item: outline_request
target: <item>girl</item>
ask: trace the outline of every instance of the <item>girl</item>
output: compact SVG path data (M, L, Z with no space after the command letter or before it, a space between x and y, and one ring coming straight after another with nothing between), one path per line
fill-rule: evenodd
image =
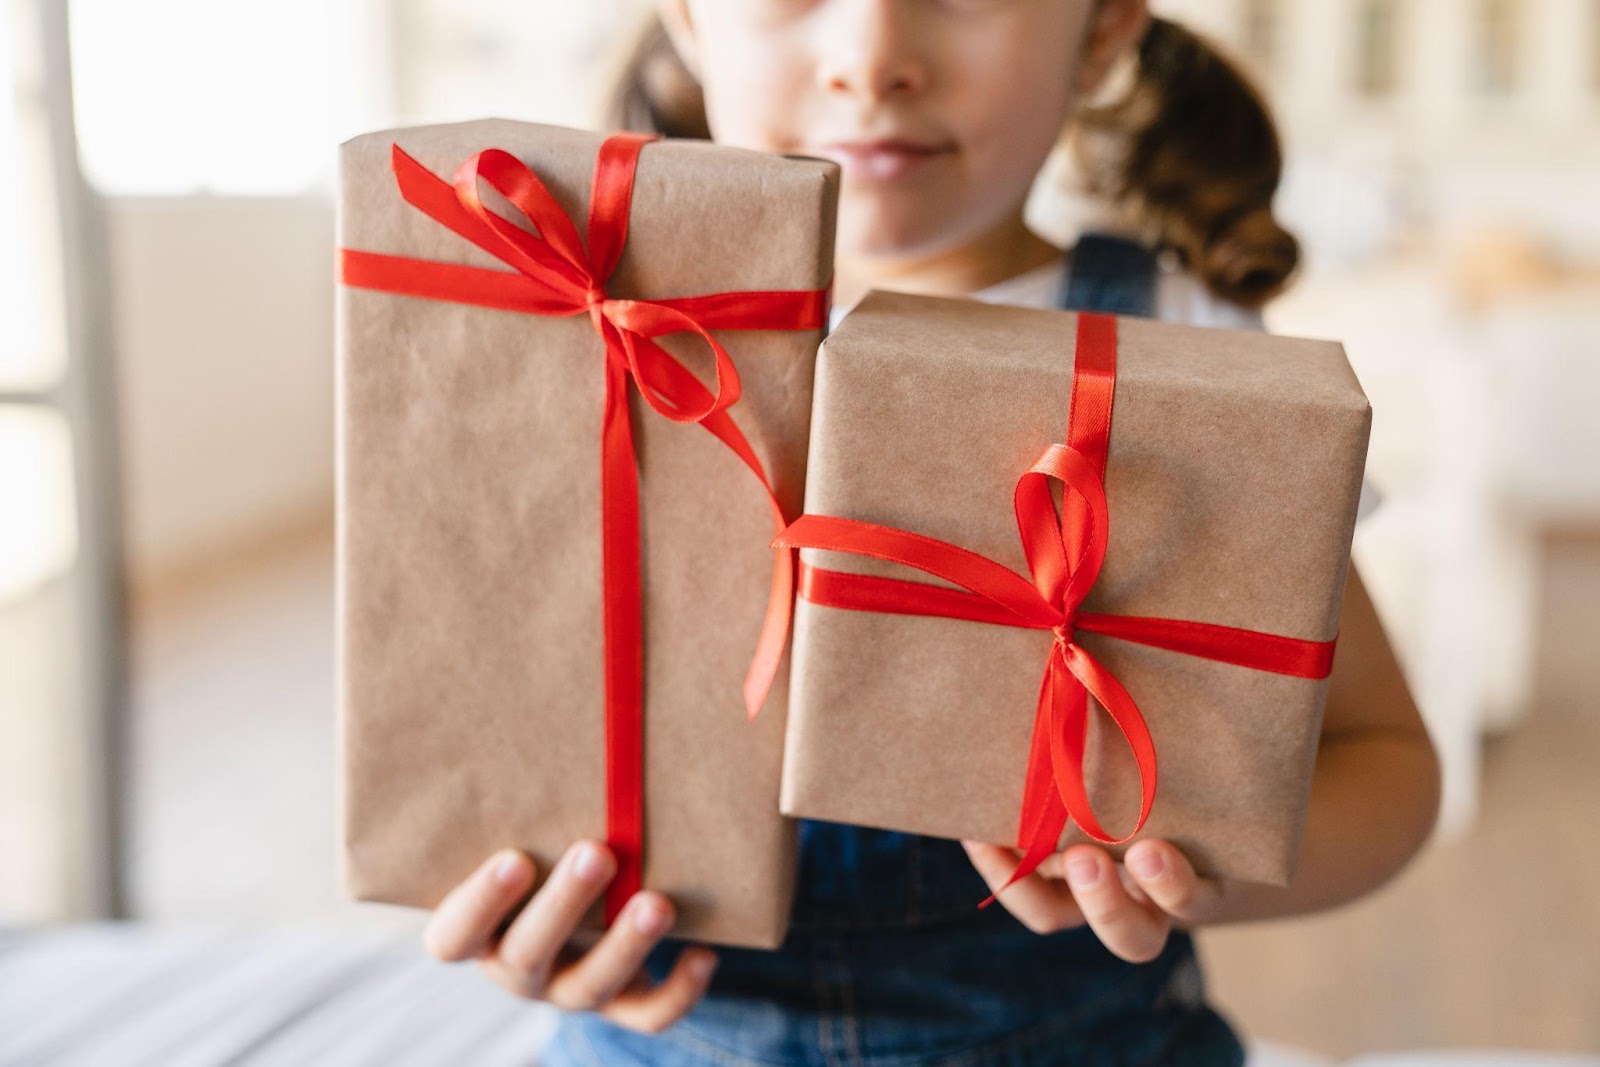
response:
M1097 845L1076 845L1000 896L1004 909L973 906L1008 874L1017 854L1000 847L804 822L794 930L779 953L665 943L673 922L672 901L641 891L609 932L580 948L573 931L612 875L612 857L596 842L576 843L536 894L532 861L514 850L491 857L435 910L424 940L441 960L475 959L510 991L568 1009L547 1057L558 1064L695 1064L1243 1064L1244 1048L1225 1020L1206 1004L1190 927L1315 912L1358 898L1395 875L1431 833L1439 795L1436 757L1359 575L1351 569L1297 879L1288 889L1201 880L1171 842L1142 839L1118 863ZM1283 289L1297 262L1297 245L1271 214L1281 166L1277 134L1258 96L1226 61L1175 23L1150 17L1146 0L658 0L659 23L633 62L614 123L783 153L831 156L843 165L834 297L842 312L871 286L1148 316L1207 325L1261 328L1260 306ZM1069 128L1088 190L1129 219L1130 236L1087 235L1064 253L1024 225L1023 203L1050 150ZM1094 110L1080 106L1122 69L1134 73L1118 104Z

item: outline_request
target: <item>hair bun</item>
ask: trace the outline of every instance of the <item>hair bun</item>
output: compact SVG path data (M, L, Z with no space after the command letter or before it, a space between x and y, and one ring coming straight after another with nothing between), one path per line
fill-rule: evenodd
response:
M1207 242L1194 268L1209 288L1222 297L1250 307L1259 307L1282 290L1297 268L1301 258L1299 241L1277 221L1270 205L1259 205L1240 214Z

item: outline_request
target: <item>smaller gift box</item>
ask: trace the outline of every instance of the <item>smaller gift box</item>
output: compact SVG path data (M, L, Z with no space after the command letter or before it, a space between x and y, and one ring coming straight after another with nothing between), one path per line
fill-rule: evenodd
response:
M819 356L805 513L779 541L803 549L782 795L785 814L938 836L1014 844L1026 851L1019 875L1054 850L1092 839L1121 848L1136 836L1163 836L1182 848L1202 875L1287 885L1295 869L1324 709L1370 426L1370 406L1338 343L875 291L827 339Z

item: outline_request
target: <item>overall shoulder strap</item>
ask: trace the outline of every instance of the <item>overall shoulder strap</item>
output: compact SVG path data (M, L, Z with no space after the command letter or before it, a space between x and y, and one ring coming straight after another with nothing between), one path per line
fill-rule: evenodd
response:
M1150 318L1155 316L1158 267L1156 254L1141 243L1128 238L1103 233L1083 233L1070 253L1068 267L1057 299L1061 309Z

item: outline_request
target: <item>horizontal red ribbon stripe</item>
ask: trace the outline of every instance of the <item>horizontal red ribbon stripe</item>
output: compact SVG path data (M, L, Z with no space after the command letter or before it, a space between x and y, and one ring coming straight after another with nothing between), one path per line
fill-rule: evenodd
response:
M1307 641L1242 629L1163 618L1079 612L1076 629L1148 646L1254 669L1311 679L1322 679L1331 673L1335 643ZM799 594L818 606L879 613L927 616L1043 630L1053 629L1053 622L1028 621L978 594L916 581L828 570L801 562L799 572Z

